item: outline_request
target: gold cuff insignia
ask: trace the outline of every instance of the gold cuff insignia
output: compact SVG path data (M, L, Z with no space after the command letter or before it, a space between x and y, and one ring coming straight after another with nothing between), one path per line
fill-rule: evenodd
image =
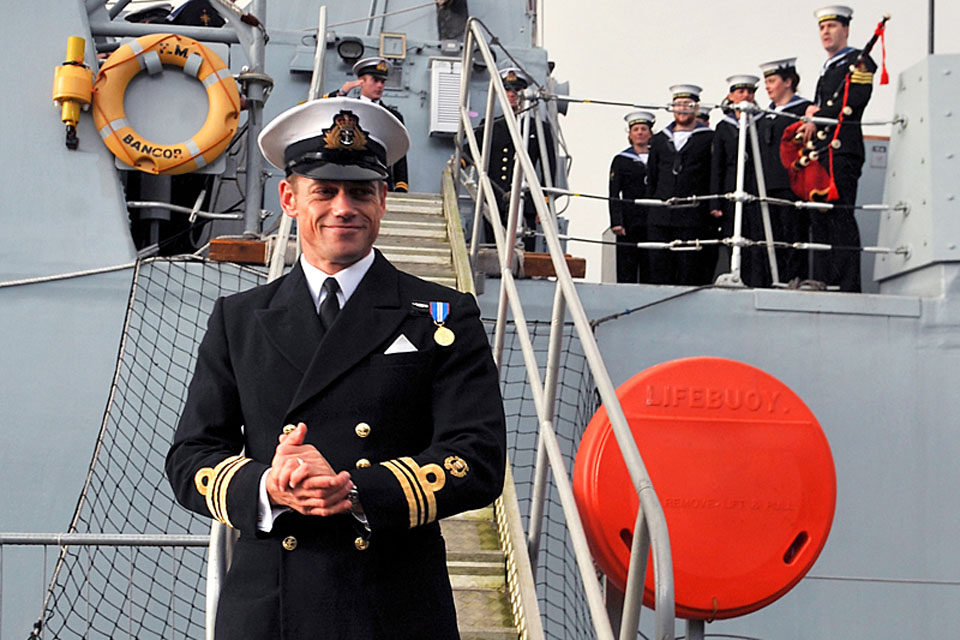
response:
M873 82L874 74L871 72L855 72L851 74L851 83L858 84L872 84Z
M458 478L464 478L469 470L469 467L465 461L458 456L448 456L444 462L444 467L454 476Z
M229 485L237 471L252 459L237 455L226 458L213 468L207 467L201 468L195 475L194 480L197 491L205 497L207 507L214 519L228 526L233 527L227 512L227 494Z
M444 488L446 477L442 467L432 463L420 467L411 457L404 457L394 460L390 460L380 463L392 472L400 485L408 502L410 528L434 521L437 517L437 511L435 493Z

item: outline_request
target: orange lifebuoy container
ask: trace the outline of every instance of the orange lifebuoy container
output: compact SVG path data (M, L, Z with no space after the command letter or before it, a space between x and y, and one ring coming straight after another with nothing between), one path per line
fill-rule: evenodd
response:
M673 561L676 616L691 619L729 618L755 611L787 593L809 571L825 544L832 523L836 501L836 477L830 447L814 415L792 390L774 377L750 365L722 358L696 357L662 363L633 376L616 392L665 514ZM573 477L574 491L594 560L614 585L625 586L638 501L605 409L601 407L588 425L577 452ZM643 604L654 606L652 561L648 560Z
M93 118L102 139L115 156L132 167L144 172L159 175L175 175L191 172L211 163L226 149L236 132L240 109L240 99L236 84L226 65L218 56L196 40L173 34L150 34L125 44L112 53L103 64L93 88ZM137 133L127 120L124 109L124 94L131 79L144 69L159 71L163 64L178 66L187 74L197 78L205 87L209 105L207 117L201 129L187 141L169 145L153 143Z

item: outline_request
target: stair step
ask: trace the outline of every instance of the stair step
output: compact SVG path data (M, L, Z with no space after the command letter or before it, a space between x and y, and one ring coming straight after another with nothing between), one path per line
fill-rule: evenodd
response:
M461 589L487 590L506 590L506 579L503 571L500 575L470 574L450 573L449 577L452 586L454 590Z
M456 278L452 277L424 276L417 276L427 281L454 289L456 289L457 283Z
M497 591L465 589L454 591L454 597L462 640L517 640L518 634L514 626L508 599L504 592Z
M450 256L450 251L446 243L422 242L398 242L396 236L391 236L384 242L377 242L376 247L384 252L401 253L406 254L435 255Z
M498 561L490 562L461 561L448 559L447 564L450 575L465 576L497 576L503 578L505 570L502 553Z
M402 262L408 264L413 264L428 265L442 267L449 269L452 274L452 258L448 255L444 256L430 253L425 253L413 251L406 252L400 251L394 251L381 247L382 252L392 263Z
M389 218L395 215L421 215L435 217L442 217L442 203L412 202L388 202L386 205L386 214Z
M414 238L445 240L447 239L447 232L445 226L391 224L387 221L382 221L381 226L380 237L388 237L400 236Z

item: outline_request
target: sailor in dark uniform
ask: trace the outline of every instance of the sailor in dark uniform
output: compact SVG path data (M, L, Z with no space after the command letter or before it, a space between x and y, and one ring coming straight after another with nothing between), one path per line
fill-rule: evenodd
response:
M629 146L614 157L611 164L609 182L609 210L611 230L617 237L616 255L617 273L617 282L635 283L648 281L647 252L637 248L636 243L646 241L647 237L646 209L641 206L619 201L644 198L646 193L646 166L655 115L646 111L634 111L624 117L627 124Z
M358 80L346 81L339 90L326 94L324 98L339 97L349 97L354 89L359 88L358 98L379 104L387 109L403 124L403 116L396 107L384 104L381 100L389 72L389 64L386 59L379 57L367 57L355 63L352 70ZM390 167L390 174L387 181L389 191L405 193L409 191L407 159L405 155Z
M865 156L860 122L871 95L875 63L868 55L851 71L860 51L848 46L849 26L853 10L848 6L832 5L816 11L821 41L827 55L816 89L814 104L808 107L806 114L838 119L843 109L845 79L850 70L850 83L846 105L848 109L839 133L840 148L821 154L820 160L829 173L832 154L832 175L840 198L834 202L839 208L825 212L810 213L811 234L813 241L849 248L845 250L819 251L813 253L813 277L829 286L838 285L841 291L859 292L861 288L860 267L860 235L852 207L856 203L857 187ZM816 126L810 123L801 128L807 141L814 137ZM826 141L832 140L836 126L829 126L823 129Z
M701 90L697 85L675 85L670 88L673 97L672 108L674 121L651 139L647 168L647 179L650 197L663 200L676 196L707 195L709 191L711 154L713 131L696 118ZM660 284L682 284L697 285L710 283L718 255L714 247L693 251L650 250L650 282ZM677 240L716 238L715 223L708 213L708 206L702 204L675 208L651 207L648 211L650 241L665 242Z
M474 297L400 272L373 248L385 210L387 167L406 152L410 137L399 121L378 105L350 98L311 101L286 111L265 127L258 141L266 160L287 173L280 183L280 206L299 222L303 254L289 273L274 282L216 301L199 351L186 402L166 462L166 473L181 505L240 531L219 596L216 640L407 640L460 638L439 519L491 503L501 490L505 469L505 426L497 372Z
M740 130L739 113L732 109L725 109L725 114L715 130L711 171L710 192L716 194L732 193L736 190L737 174L737 154ZM741 260L740 275L743 282L750 287L770 286L769 268L765 265L766 253L761 246L749 246L741 248ZM724 103L731 105L747 102L754 103L759 77L747 74L728 76L729 93ZM756 203L743 203L741 235L751 240L761 240L765 238L760 209ZM735 203L725 199L718 199L712 204L711 215L718 220L720 237L725 238L733 236ZM747 140L743 187L744 191L754 195L758 194L754 159L751 146ZM725 246L719 270L726 271L730 265L730 251ZM747 117L755 122L758 116L752 114Z
M490 150L487 171L497 198L500 218L505 226L507 221L515 158L515 149L503 115L495 118L491 135ZM516 117L521 108L521 93L529 86L529 79L523 71L513 66L499 71L505 89L513 111L510 117ZM529 127L527 150L530 157L541 178L546 167L542 161L535 123L531 120ZM534 232L537 227L536 211L530 194L526 193L523 200L523 225L526 231ZM548 123L544 122L544 140L548 158L549 171L553 172L556 164L553 135ZM533 252L535 245L535 237L525 233L523 244L525 250ZM492 227L484 220L484 235L486 243L494 243ZM478 144L482 144L485 122L481 122L475 131ZM465 161L470 158L470 154L467 150L464 154Z
M766 114L757 123L765 185L768 196L786 200L797 200L791 188L787 172L782 163L780 153L780 145L784 130L797 121L791 117ZM770 99L769 110L803 116L811 101L796 95L800 80L795 57L767 62L760 65L763 76L766 91ZM809 241L809 223L806 211L782 205L769 204L774 240L791 243ZM804 280L809 277L807 252L793 249L776 249L776 255L780 282L787 283L794 279Z

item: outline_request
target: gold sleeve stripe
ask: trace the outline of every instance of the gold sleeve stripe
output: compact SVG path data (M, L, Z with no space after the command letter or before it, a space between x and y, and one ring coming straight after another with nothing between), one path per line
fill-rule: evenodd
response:
M397 181L395 185L395 188L400 189L409 190L409 187L407 182L403 181Z
M199 470L195 476L195 481L198 492L205 496L206 504L213 518L226 525L233 527L227 512L227 496L229 485L237 471L252 460L238 455L226 458L212 469L208 467Z
M421 513L417 523L421 525L431 521L431 516L430 512L431 506L435 509L435 504L424 491L419 476L419 467L410 457L404 457L393 461L396 466L402 470L413 488L419 504L421 505Z
M851 74L851 83L860 84L872 84L874 76L874 74L869 72L855 72Z
M227 507L227 491L230 483L238 470L252 460L249 458L243 458L233 464L226 470L220 483L220 493L219 497L220 509L222 516L222 523L234 529L234 527L229 517Z
M443 488L445 484L445 473L439 465L432 463L420 467L412 458L404 457L398 460L408 467L415 477L419 489L422 493L426 503L424 518L422 524L434 521L437 516L437 511L435 493ZM433 480L429 479L432 474Z
M394 460L389 460L381 463L381 465L387 467L395 476L403 491L408 503L409 519L409 524L410 528L418 526L420 517L420 510L417 497L415 497L414 492L409 479L402 468Z

